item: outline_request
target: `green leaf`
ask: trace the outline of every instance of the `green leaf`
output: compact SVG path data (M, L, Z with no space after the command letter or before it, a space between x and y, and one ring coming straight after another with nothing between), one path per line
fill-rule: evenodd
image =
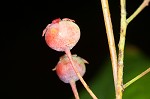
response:
M124 67L124 84L138 75L148 68L150 67L150 57L147 56L141 51L137 48L133 46L127 46L125 50ZM104 63L106 64L103 64L103 67L106 67L102 70L104 71L101 71L95 76L93 78L88 84L91 89L98 98L99 99L115 99L115 93L112 71L111 63L110 62L110 58L107 59L109 60ZM123 95L123 99L150 99L150 73L147 74L132 84L125 89ZM92 99L91 97L85 89L82 89L79 93L80 99Z

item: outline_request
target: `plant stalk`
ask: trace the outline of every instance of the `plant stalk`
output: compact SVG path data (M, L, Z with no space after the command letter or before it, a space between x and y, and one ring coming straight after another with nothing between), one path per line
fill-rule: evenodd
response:
M75 97L75 99L80 99L78 93L76 86L76 85L75 81L70 81L70 83L73 93Z
M150 0L144 0L142 3L134 13L127 19L127 23L129 24L141 11L147 6L148 6L148 5L150 1Z
M112 24L111 19L109 7L108 0L101 0L102 7L104 19L106 31L108 42L110 52L110 56L111 60L113 73L114 81L115 91L117 91L117 57L115 43L113 32Z
M123 86L124 90L126 88L133 83L145 75L150 72L150 68L149 68L143 72L128 82Z
M117 71L118 69L117 75L118 79L117 77L117 90L116 99L122 99L123 91L123 72L124 62L123 64L124 56L124 51L125 43L126 31L127 27L126 16L126 0L120 0L121 10L121 14L120 29L120 38L118 46L119 50L118 57L118 67Z

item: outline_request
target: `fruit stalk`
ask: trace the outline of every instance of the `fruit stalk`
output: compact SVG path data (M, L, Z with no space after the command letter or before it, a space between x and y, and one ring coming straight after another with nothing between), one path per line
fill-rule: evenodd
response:
M76 85L75 81L71 80L73 81L70 81L70 84L75 97L75 99L80 99L78 93L76 86Z
M78 70L74 65L71 55L70 49L66 49L65 52L67 55L70 61L75 72L79 78L79 79L83 85L89 93L93 98L94 99L98 99L95 95L91 90L84 80L80 74Z

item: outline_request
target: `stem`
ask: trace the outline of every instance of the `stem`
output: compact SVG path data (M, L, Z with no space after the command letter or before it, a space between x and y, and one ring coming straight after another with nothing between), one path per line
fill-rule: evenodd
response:
M69 49L66 49L65 53L66 53L71 63L73 68L80 80L83 85L89 93L93 98L94 99L98 99L91 90L82 77L79 72L77 68L76 69L76 65L75 67L72 59L71 54L71 53Z
M112 24L110 14L108 0L101 0L102 7L104 18L105 25L107 37L109 46L111 61L112 65L113 75L114 79L115 91L117 91L116 87L117 89L117 57L115 44L113 32Z
M76 85L75 81L70 81L70 84L75 97L75 99L80 99L78 93L76 86Z
M143 72L128 82L123 86L124 90L126 88L133 83L145 75L150 72L150 68L149 68Z
M134 13L127 19L127 23L129 24L141 11L147 6L148 6L148 5L150 1L150 0L144 0L142 3Z
M122 84L123 86L123 68L124 64L123 61L124 57L124 53L125 39L127 26L126 17L126 0L120 0L121 10L121 15L120 30L120 38L118 46L119 50L118 57L118 71L117 78L118 76L117 81L117 90L116 99L122 99L123 89Z

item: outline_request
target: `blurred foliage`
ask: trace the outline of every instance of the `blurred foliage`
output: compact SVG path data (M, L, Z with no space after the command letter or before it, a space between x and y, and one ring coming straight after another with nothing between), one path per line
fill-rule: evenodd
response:
M150 67L150 57L146 56L142 51L137 48L133 46L127 46L125 50L124 67L124 84L135 77L139 74L143 72L145 70ZM110 60L108 57L108 62L107 60L103 66L105 67L103 71L98 73L88 84L89 85L91 89L99 99L115 99L114 83L113 81L112 70ZM144 76L129 86L124 90L123 99L150 99L150 73L149 73ZM83 90L79 90L79 94L81 99L92 99L92 98L85 89L81 89Z

